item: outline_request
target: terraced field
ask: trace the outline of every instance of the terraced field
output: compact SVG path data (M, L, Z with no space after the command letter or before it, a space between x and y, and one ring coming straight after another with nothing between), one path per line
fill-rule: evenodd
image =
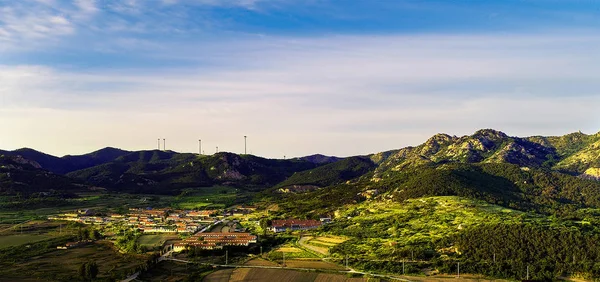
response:
M288 260L295 259L301 259L308 258L310 259L319 258L317 255L313 254L295 246L290 244L286 244L268 253L267 256L270 260L275 261L278 263L282 263L284 254L285 254L286 264Z
M328 236L317 236L319 237L308 236L302 237L297 243L302 247L325 256L329 255L329 249L335 246L348 240L348 238L340 236L326 235Z

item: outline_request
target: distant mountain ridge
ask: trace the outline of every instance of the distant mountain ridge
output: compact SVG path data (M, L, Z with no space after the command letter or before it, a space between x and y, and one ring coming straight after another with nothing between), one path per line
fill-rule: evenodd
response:
M259 189L289 185L313 185L325 187L346 182L350 180L367 179L375 182L387 179L404 171L412 171L419 167L443 168L451 164L483 165L488 164L508 164L531 169L560 172L589 179L600 179L600 133L589 135L579 132L553 137L534 136L530 137L513 137L494 129L482 129L471 135L459 137L446 134L436 134L420 145L359 157L340 158L317 154L288 160L267 159L250 155L239 155L231 153L220 153L212 155L202 155L154 150L133 152L109 147L85 155L57 157L26 148L13 151L0 151L0 155L20 157L38 164L40 169L67 176L92 185L113 189L137 192L157 192L188 187L221 184L243 186Z
M327 156L320 154L313 154L315 155L311 155L303 157L297 158L297 159L311 162L317 164L324 164L336 162L343 159L338 157L332 156Z
M231 153L222 152L212 155L202 155L153 150L133 152L104 164L68 173L67 176L99 186L125 191L156 193L165 192L176 192L179 188L210 186L218 184L236 186L243 186L248 189L264 189L282 181L296 172L312 169L318 166L314 163L298 159L282 160L267 159L249 155L239 155Z
M0 156L0 195L5 194L14 194L18 193L25 194L29 194L38 192L59 191L63 192L80 191L85 190L87 187L80 182L66 176L60 175L41 169L40 163L26 159L21 156L9 156L2 154Z
M113 160L119 157L131 153L127 151L116 148L108 147L87 154L74 156L70 155L64 156L62 158L47 154L28 148L23 148L12 151L8 151L0 150L0 155L15 156L19 156L37 162L44 169L59 174L66 174L70 172L102 164Z

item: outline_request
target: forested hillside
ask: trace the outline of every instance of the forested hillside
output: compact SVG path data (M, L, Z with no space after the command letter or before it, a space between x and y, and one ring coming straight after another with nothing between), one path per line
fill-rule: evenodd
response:
M324 187L344 182L362 176L375 168L375 164L370 159L363 157L349 157L311 170L295 173L284 181L278 184L276 187L284 187L292 185L315 185L320 187Z
M69 173L68 176L100 186L118 190L139 193L164 193L169 194L178 193L180 189L188 187L203 187L221 184L242 187L248 189L264 189L272 186L297 172L315 168L317 164L301 160L280 160L266 159L249 155L238 155L230 153L219 153L212 155L206 155L186 154L154 150L135 152L118 158L114 161L98 166Z
M600 237L600 181L584 172L597 172L598 136L576 133L560 137L540 137L518 138L493 130L481 130L470 136L456 137L439 133L422 145L368 156L377 165L347 182L333 181L327 187L311 192L270 196L265 199L278 202L277 216L315 218L332 214L337 220L320 231L325 235L344 236L350 239L328 250L335 257L348 258L355 268L368 271L420 273L426 269L442 273L456 273L459 262L463 273L483 274L494 278L525 279L528 266L531 278L538 280L551 280L562 277L599 278L600 268L597 263L599 250L594 244ZM315 183L315 175L327 175L328 165L295 175L283 183Z
M6 151L0 150L0 155L13 156L20 156L24 158L38 163L40 167L48 171L58 174L65 174L70 172L95 166L112 161L119 157L130 153L130 152L114 148L109 147L87 154L74 156L68 155L61 158L43 153L29 148L24 148L12 151Z
M62 193L67 192L81 191L86 190L86 186L79 182L67 177L49 172L42 169L38 163L19 157L0 155L0 195L5 194L18 194L24 196L28 196L35 193L44 192L48 193L53 191Z

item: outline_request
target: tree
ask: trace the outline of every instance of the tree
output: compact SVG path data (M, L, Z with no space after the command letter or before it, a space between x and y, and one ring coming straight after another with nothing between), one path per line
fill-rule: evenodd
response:
M93 229L89 231L89 239L92 240L97 240L101 238L101 235L97 229Z
M79 268L78 273L81 278L86 279L87 275L86 277L86 267L87 263L82 263Z
M79 276L86 281L90 281L96 278L99 272L98 266L96 262L92 261L90 261L84 263L80 265L79 270Z
M89 280L95 279L99 271L98 266L96 262L90 262L86 267L87 276L91 279Z

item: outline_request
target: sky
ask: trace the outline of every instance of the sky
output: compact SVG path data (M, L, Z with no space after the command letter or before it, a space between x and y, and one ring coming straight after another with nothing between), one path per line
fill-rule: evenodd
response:
M156 149L158 138L165 138L167 149L183 152L197 152L200 138L205 155L220 151L243 153L247 136L248 153L275 158L320 154L343 156L369 154L422 143L437 132L462 136L483 128L495 128L513 136L560 135L580 130L592 134L600 131L600 1L567 0L443 1L373 0L0 0L0 149L32 148L55 155L82 154L109 146L130 150Z

